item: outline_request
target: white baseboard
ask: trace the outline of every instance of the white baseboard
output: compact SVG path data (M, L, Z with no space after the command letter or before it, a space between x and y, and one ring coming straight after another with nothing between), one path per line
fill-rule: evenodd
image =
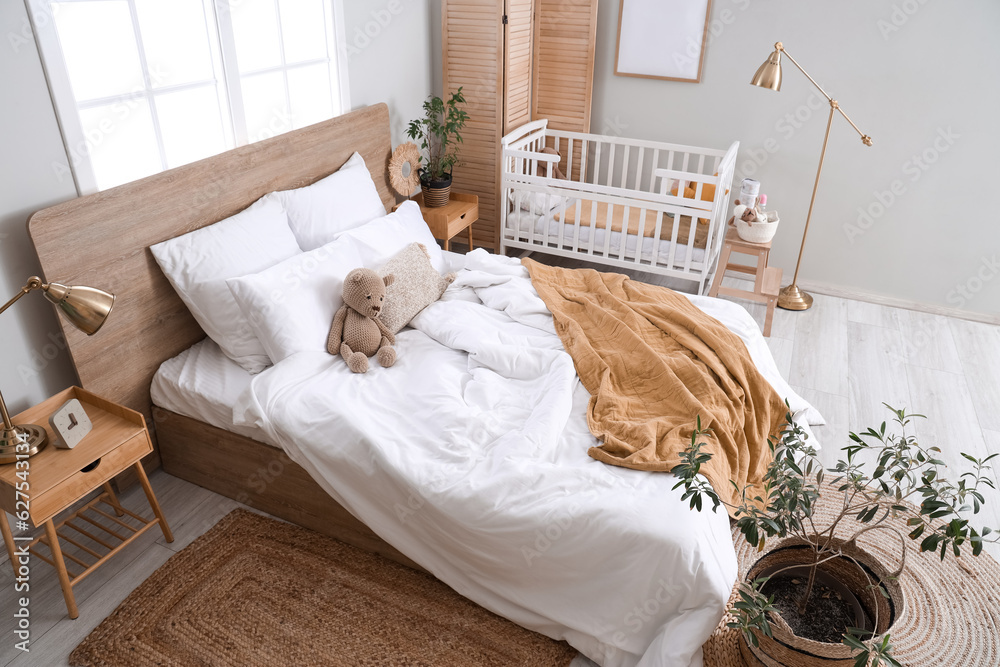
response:
M910 310L996 325L1000 326L1000 314L994 315L961 309L901 299L854 288L833 285L811 281L799 281L799 286L806 291L821 294Z

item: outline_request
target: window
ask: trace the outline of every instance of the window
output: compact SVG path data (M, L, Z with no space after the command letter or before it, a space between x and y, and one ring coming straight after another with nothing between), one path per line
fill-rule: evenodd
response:
M337 57L336 29L340 29L339 0L27 0L78 190L83 194L102 190L332 117L348 107L346 75L343 59Z

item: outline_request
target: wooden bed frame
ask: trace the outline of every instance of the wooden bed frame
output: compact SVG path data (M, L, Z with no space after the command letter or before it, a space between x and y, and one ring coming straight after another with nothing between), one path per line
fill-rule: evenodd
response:
M396 203L388 182L387 163L392 149L387 105L379 104L115 188L73 200L36 212L27 223L46 280L99 287L117 294L115 310L100 332L91 338L59 319L79 380L89 391L141 412L154 430L154 466L160 460L166 472L271 514L417 568L330 497L301 467L290 460L281 450L153 406L150 395L151 380L161 364L206 337L156 263L148 247L211 224L235 214L269 192L306 186L338 170L356 150L363 156L387 211Z

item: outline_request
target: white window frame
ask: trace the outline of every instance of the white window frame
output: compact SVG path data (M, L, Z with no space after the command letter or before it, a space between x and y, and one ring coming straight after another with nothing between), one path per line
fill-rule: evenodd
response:
M226 147L245 146L249 141L240 82L241 76L275 72L286 72L294 68L328 62L331 79L331 90L336 91L339 114L350 110L345 23L343 17L343 0L324 0L325 25L329 57L286 65L283 45L281 50L282 65L241 75L237 62L234 36L230 13L230 0L204 0L206 26L212 51L214 79L156 88L152 88L134 0L127 0L133 25L144 83L144 90L81 103L75 98L56 29L52 7L53 2L93 2L98 0L24 0L32 27L69 162L70 171L79 195L91 194L99 190L79 112L88 107L143 98L149 105L160 156L161 171L167 170L166 157L154 97L160 94L210 86L216 87L223 121ZM285 81L285 98L290 110L287 75ZM278 2L274 0L276 11L280 14Z

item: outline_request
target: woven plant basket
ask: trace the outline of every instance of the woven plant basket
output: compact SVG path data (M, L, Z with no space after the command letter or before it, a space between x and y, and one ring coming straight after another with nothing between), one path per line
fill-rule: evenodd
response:
M891 631L892 625L902 612L904 601L901 588L890 572L873 556L856 545L835 539L831 546L859 562L864 570L847 558L836 558L820 565L819 569L846 587L855 597L869 618L878 622L875 631L878 636ZM740 652L748 667L854 667L853 651L842 643L824 643L796 636L779 616L776 623L772 623L773 638L756 633L760 645L756 648L741 639ZM775 548L766 553L747 573L747 582L762 575L787 566L811 564L814 552L806 543L795 539L783 541ZM881 583L890 596L888 600L870 587L874 583Z
M423 200L424 206L430 208L443 207L449 203L452 180L452 174L445 174L446 178L439 180L429 180L425 178L423 170L421 172L421 186L423 194Z
M424 205L429 208L434 208L446 206L450 200L450 196L451 184L442 188L423 188L423 197Z

